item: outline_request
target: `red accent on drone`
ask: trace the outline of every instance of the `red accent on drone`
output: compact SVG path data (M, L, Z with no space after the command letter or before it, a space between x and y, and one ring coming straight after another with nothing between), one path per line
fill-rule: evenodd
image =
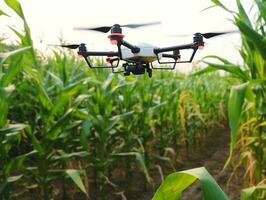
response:
M199 45L198 46L199 51L200 50L204 49L204 43L203 43Z
M107 37L110 38L113 36L117 36L122 38L126 37L122 34L120 33L112 33Z
M112 58L111 57L107 57L106 60L106 62L111 63L112 62Z
M111 40L111 44L113 45L117 45L118 43L118 41L116 40Z
M83 58L83 56L81 52L77 52L79 58Z

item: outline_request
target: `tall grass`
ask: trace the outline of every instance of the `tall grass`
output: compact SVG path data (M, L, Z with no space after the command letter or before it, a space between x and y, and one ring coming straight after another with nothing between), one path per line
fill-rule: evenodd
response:
M1 153L0 192L2 199L19 198L24 194L32 195L34 199L50 199L55 197L66 198L73 194L71 184L76 185L84 194L84 198L103 199L109 199L111 194L107 195L110 190L118 192L127 189L119 187L114 177L118 167L125 186L130 186L133 174L141 172L148 183L152 186L153 182L150 171L156 165L169 165L174 167L178 159L182 158L180 149L186 147L187 156L208 137L211 137L212 130L225 122L225 104L228 98L230 82L221 78L218 73L196 77L191 77L176 73L158 72L151 80L145 76L135 77L125 77L102 70L90 71L84 62L77 59L75 55L69 52L55 51L53 56L42 60L38 58L38 52L32 48L32 43L29 29L20 4L15 0L4 0L23 20L25 31L20 33L13 29L20 40L21 49L14 52L1 53L0 90L0 131ZM14 187L19 185L22 194Z

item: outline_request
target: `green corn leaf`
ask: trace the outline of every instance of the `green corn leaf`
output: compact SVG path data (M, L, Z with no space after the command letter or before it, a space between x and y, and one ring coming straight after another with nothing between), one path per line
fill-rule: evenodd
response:
M20 3L16 0L5 0L6 4L14 11L15 11L18 16L23 20L24 26L25 36L17 31L15 29L11 28L14 32L21 40L22 46L24 47L28 46L32 46L33 44L31 37L30 29L28 25L25 17ZM33 62L37 67L37 61L36 57L35 52L32 48L30 51L31 57L33 61Z
M262 35L261 35L251 27L246 24L242 19L236 18L235 17L235 22L236 24L239 28L243 36L249 41L254 44L259 51L262 57L266 60L266 41L262 40L264 39Z
M221 7L225 10L231 13L233 13L233 11L232 11L222 4L221 1L217 0L211 0L214 4Z
M60 87L60 89L63 89L64 85L63 81L59 78L56 74L49 71L48 73L54 81L56 85Z
M177 172L171 174L165 179L156 192L152 200L179 200L183 191L198 179L200 182L202 193L203 199L208 200L229 200L229 199L216 182L204 167L200 167L202 168L196 168L194 169Z
M20 55L13 58L12 62L9 66L6 72L2 78L1 83L1 84L3 87L7 87L16 77L17 74L22 71L23 65L21 65L22 56Z
M11 9L17 13L17 15L19 15L23 20L24 18L24 16L21 5L20 4L17 0L5 0L5 2Z
M177 174L172 174L167 177L156 192L152 200L176 200L180 199L182 192L188 187L192 184L194 183L197 178L189 174L183 173L175 173Z
M258 7L260 12L260 16L263 18L265 23L266 23L266 4L265 0L264 2L260 0L255 0L256 3Z
M148 171L148 170L145 163L145 159L143 155L144 154L142 154L138 152L126 152L128 153L123 153L111 154L114 156L134 156L138 162L141 169L144 173L147 181L150 183L151 183L151 179L149 174Z
M244 81L245 81L249 80L248 76L245 73L240 67L232 64L217 64L208 62L204 62L207 64L212 67L216 68L217 69L226 71L236 76Z
M15 170L21 170L23 167L24 162L27 158L27 155L22 155L17 157L16 157L11 160L10 161L7 165L5 169L5 171L8 175L9 174Z
M8 174L16 170L21 170L25 167L24 163L27 159L33 155L37 154L38 152L35 150L33 150L28 153L18 156L12 159L7 165L5 169L6 173L8 173Z
M0 135L3 134L5 135L11 133L20 131L24 129L25 129L26 125L24 124L11 124L6 128L4 128L0 129Z
M48 111L52 110L53 105L52 101L47 93L47 92L42 84L37 80L36 82L35 80L35 84L38 89L37 92L38 90L38 97L43 108L43 109Z
M32 48L29 46L27 47L26 47L16 50L6 53L0 53L1 62L0 63L0 67L2 67L2 66L6 61L8 58L15 56L29 50L30 49Z
M103 91L109 90L108 89L112 82L114 78L114 75L112 74L110 74L107 79L103 82L102 87Z
M126 112L122 114L113 116L111 119L112 120L116 121L127 120L136 112L134 111L128 111L130 112Z
M34 136L36 135L31 135L31 141L35 151L37 151L40 155L44 155L45 153L44 147L43 149L41 142Z
M230 73L235 76L245 81L249 80L249 78L247 74L238 66L231 64L220 64L212 63L204 61L204 63L208 64L208 67L205 68L193 74L193 76L216 71L221 70L223 70Z
M57 155L52 157L52 159L56 161L58 160L63 161L61 160L66 160L74 158L84 158L88 156L89 155L91 155L86 151L76 152L70 153L68 154L62 151L60 151L60 154L62 155L57 156Z
M47 140L48 139L51 140L55 140L59 137L58 136L64 128L65 127L68 122L69 124L69 118L70 120L73 110L74 109L69 109L55 124L55 125L51 127L51 129L47 132L45 136Z
M83 122L82 127L82 132L80 137L80 141L82 146L84 149L84 150L88 150L89 144L88 140L89 142L90 129L92 126L92 125L91 121L87 120Z
M83 192L87 195L87 193L84 185L82 181L78 170L72 169L68 169L67 171L66 169L66 173L73 181L80 189Z
M252 23L251 23L247 14L241 3L241 0L237 0L237 7L238 5L239 14L238 14L240 19L242 19L248 26L252 28Z
M50 117L51 117L61 110L67 104L71 98L73 96L78 93L79 90L82 84L85 79L83 79L76 82L70 84L66 87L63 90L59 96L58 94L57 100L56 98L52 111L51 109Z
M264 184L256 186L255 186L248 188L242 190L241 193L241 200L254 200L257 198L253 197L254 193L258 190L266 190L266 186L265 184L263 185Z
M220 70L220 69L210 66L209 66L205 67L205 68L198 71L188 76L196 76L201 75L207 73L214 72Z
M20 40L20 41L22 45L23 46L27 46L27 44L28 44L26 39L24 35L24 33L22 33L10 26L9 27L16 35Z
M223 64L234 65L233 63L228 60L224 58L218 57L220 56L213 55L209 55L204 57L200 60L204 60L208 58L217 59L217 60L222 62Z
M0 128L4 127L6 123L8 111L8 95L6 91L2 88L0 86L0 112L1 110L0 119ZM0 129L0 133L1 135L1 130L3 129Z
M241 118L242 109L244 102L246 94L247 89L249 85L249 83L246 83L232 87L229 98L228 105L228 113L229 123L231 131L231 137L230 150L230 154L225 166L227 166L231 160L233 153L234 148L237 141L237 135L240 124Z
M14 176L8 177L7 182L10 183L18 181L21 177L22 178L23 175L16 175L18 176Z
M3 192L4 194L4 192L9 185L10 187L10 184L14 183L19 180L24 176L22 175L19 175L15 176L11 176L7 178L7 182L4 182L6 183L0 185L0 196Z
M5 12L0 9L0 17L2 15L10 17L10 16L5 13Z

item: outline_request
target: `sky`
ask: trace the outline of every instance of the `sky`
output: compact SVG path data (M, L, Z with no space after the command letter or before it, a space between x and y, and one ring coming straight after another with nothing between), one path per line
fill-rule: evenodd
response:
M231 15L218 7L213 8L203 11L204 9L213 5L211 0L165 0L161 1L151 0L113 0L111 1L103 0L20 0L23 9L27 20L30 26L35 47L44 53L52 48L47 44L59 44L59 38L62 38L69 43L78 43L85 42L90 50L114 50L114 46L111 46L106 34L97 33L92 31L74 31L73 27L83 26L88 27L110 25L117 23L121 24L160 21L161 25L131 30L127 29L122 31L126 35L125 39L130 42L134 43L141 42L147 42L162 47L183 44L192 42L193 33L202 32L236 30L236 28L230 20ZM207 55L217 55L231 60L235 62L242 62L238 53L241 41L238 33L228 35L206 40L206 46L204 50L196 54L195 61L196 61ZM5 5L3 1L0 1L0 8L9 14L12 18L1 17L0 30L0 35L4 35L14 41L14 37L8 29L8 25L14 26L20 28L22 23ZM235 8L235 1L229 0L223 0L224 4L233 9ZM173 34L191 34L191 36L182 38L166 36Z

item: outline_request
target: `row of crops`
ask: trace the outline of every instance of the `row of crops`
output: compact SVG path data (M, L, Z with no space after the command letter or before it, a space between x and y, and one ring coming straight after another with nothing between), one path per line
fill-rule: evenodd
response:
M71 184L68 179L72 178L82 191L88 192L89 185L88 180L92 179L92 184L97 184L99 192L105 195L104 191L112 182L113 171L119 168L120 174L124 174L123 180L130 181L130 176L137 172L141 172L149 185L153 181L148 171L156 165L162 165L174 166L180 157L180 148L186 148L181 152L189 154L191 147L200 146L206 137L210 136L212 130L225 122L225 105L229 92L229 84L227 80L221 78L216 74L202 76L190 77L173 73L158 72L153 79L144 76L126 78L102 70L96 71L90 71L85 64L69 54L55 53L53 57L45 61L36 59L37 65L33 62L31 49L26 48L14 53L4 53L9 57L1 66L2 71L1 82L1 144L1 182L6 182L1 189L6 199L16 194L16 185L24 184L24 189L29 188L40 191L38 198L51 199L54 187L67 183Z
M212 131L225 124L228 118L231 131L231 149L228 162L235 161L235 169L243 164L246 168L245 179L245 187L253 186L252 193L256 199L266 197L264 192L266 160L265 154L266 98L265 74L266 62L265 35L266 9L265 0L254 0L257 11L251 21L239 0L237 0L238 13L232 12L217 0L212 1L232 13L236 24L241 32L243 44L240 52L245 62L244 66L239 66L218 57L212 56L219 64L209 63L207 68L192 75L186 75L170 72L156 72L152 79L145 76L135 77L125 77L102 70L90 71L84 62L71 53L57 50L48 58L40 57L38 52L32 48L30 29L27 23L20 5L16 0L5 0L6 4L21 18L24 26L23 33L13 29L20 41L17 45L7 45L4 40L0 40L0 185L0 194L2 199L30 199L75 198L110 199L126 195L135 176L145 180L147 186L153 186L154 167L160 174L164 167L173 168L194 149L201 146L207 137L212 137ZM218 75L215 70L225 70L235 77ZM242 155L233 160L233 155L236 150ZM95 61L98 66L102 65L102 61ZM6 15L4 11L0 10L0 15ZM84 192L82 196L78 191Z

